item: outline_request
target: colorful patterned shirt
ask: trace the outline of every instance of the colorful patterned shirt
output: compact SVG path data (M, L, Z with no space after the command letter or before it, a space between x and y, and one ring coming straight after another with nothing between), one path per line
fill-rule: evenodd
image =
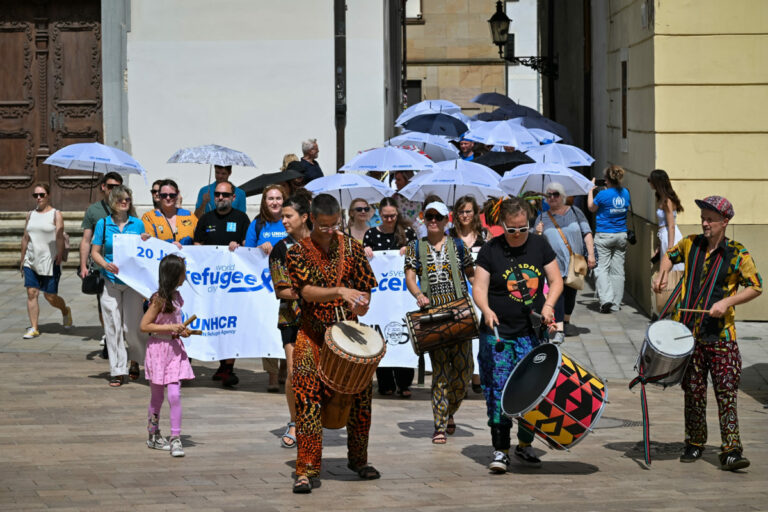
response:
M666 252L673 264L686 263L677 306L688 309L709 309L715 302L736 294L739 285L762 292L762 279L751 256L744 246L738 242L725 238L716 249L707 255L707 239L702 235L692 235L685 238ZM691 329L696 339L706 343L711 343L718 340L729 341L736 340L734 307L729 307L723 318L714 318L707 315L675 312L672 318L685 324ZM705 282L709 281L710 268L716 273L711 284L704 289Z
M447 253L448 240L453 240L456 247L456 256L461 270L459 274L462 284L462 291L465 297L468 293L465 276L474 276L474 263L470 251L465 248L460 240L447 237L440 250L436 251L425 237L420 241L409 242L405 255L404 270L413 270L420 280L422 275L422 263L419 256L419 245L424 243L428 247L426 264L429 283L429 298L432 305L442 305L457 299L457 294L452 277L450 260ZM424 285L419 286L424 290ZM459 250L459 244L463 246Z
M289 250L287 256L287 267L292 287L301 293L303 287L309 285L329 288L341 286L368 293L378 284L360 243L354 241L347 235L338 234L331 242L327 253L309 237L301 241ZM316 344L322 344L326 328L340 320L342 315L348 320L353 320L357 317L351 312L343 299L340 298L332 301L322 302L310 302L302 299L300 304L301 310L301 328ZM343 250L344 256L340 265L340 254ZM340 250L340 243L345 247ZM341 278L339 279L339 270L341 270Z
M296 241L289 235L277 243L270 253L269 257L270 271L273 286L275 290L289 288L293 287L291 281L286 263L288 250L296 244ZM298 300L286 299L281 298L278 313L278 327L289 327L293 326L298 327L300 324L300 308Z

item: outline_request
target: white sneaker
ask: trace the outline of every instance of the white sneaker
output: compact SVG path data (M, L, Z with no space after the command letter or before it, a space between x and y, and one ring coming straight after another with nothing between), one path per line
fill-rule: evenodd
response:
M562 344L565 340L565 333L562 331L557 331L553 336L550 341L553 344L558 345Z
M101 338L100 343L100 347L104 347L105 345L106 335L104 334Z
M488 467L491 472L499 474L506 473L508 469L509 462L509 458L504 452L500 451L493 451L493 459Z
M171 446L167 439L162 436L159 431L154 434L149 434L148 438L147 443L148 448L167 451L171 451Z
M40 336L40 335L39 331L31 327L30 326L24 335L23 334L23 339L30 339L35 338Z
M173 457L184 457L185 454L183 450L182 443L180 437L176 436L170 438L170 455Z

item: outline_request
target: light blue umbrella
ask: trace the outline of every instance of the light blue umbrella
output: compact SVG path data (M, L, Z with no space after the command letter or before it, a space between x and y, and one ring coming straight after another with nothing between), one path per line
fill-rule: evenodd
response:
M529 190L543 193L550 182L557 182L564 186L566 195L584 195L594 186L591 181L576 171L555 163L533 163L518 166L512 170L506 172L499 182L499 186L507 195L516 196Z
M461 107L450 101L437 99L439 100L426 100L415 104L409 107L404 111L400 115L396 120L395 126L400 126L408 120L419 115L433 113L438 113L453 114L461 111Z
M230 148L214 144L206 145L180 149L177 151L168 159L167 163L194 163L215 165L222 166L229 166L234 165L238 166L257 167L250 157L244 153Z
M48 157L43 163L67 169L92 172L105 174L109 172L117 172L123 174L137 174L143 177L145 184L147 184L146 171L133 157L121 150L95 142L89 143L76 143L60 149Z
M439 162L459 158L459 151L446 137L419 132L412 132L408 132L389 139L386 143L392 146L406 147L411 146L415 147L427 154L434 162Z
M473 123L470 129L463 137L468 140L485 144L490 146L497 145L514 147L517 149L525 150L539 145L539 141L522 126L518 124L505 121L493 121L482 123Z
M394 146L386 146L381 148L376 148L362 152L357 155L344 164L340 171L345 172L368 172L375 171L382 172L404 170L421 171L434 168L434 162L416 150L403 148Z
M315 195L325 193L335 196L343 208L348 208L354 199L359 198L363 199L370 203L378 203L385 197L393 195L395 191L385 184L373 178L363 175L348 173L338 173L313 180L304 187Z
M462 164L455 164L455 168L451 167L455 161L448 161L439 163L440 169L415 176L410 183L398 192L407 199L415 201L424 201L427 195L434 194L444 200L446 204L451 205L460 197L466 195L472 195L480 204L490 197L499 197L504 195L498 184L500 177L489 168L487 172ZM478 167L485 167L478 164L473 164Z
M531 148L525 151L527 155L537 162L542 162L559 164L568 167L590 166L594 162L594 158L578 147L566 144L554 143Z

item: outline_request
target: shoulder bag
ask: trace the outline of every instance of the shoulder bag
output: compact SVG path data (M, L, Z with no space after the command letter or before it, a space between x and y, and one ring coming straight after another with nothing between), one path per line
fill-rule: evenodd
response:
M89 263L88 273L82 280L81 290L83 294L94 295L100 295L103 291L105 282L101 273L95 266L92 260ZM104 229L102 243L102 247L104 247L106 235L106 216L104 219Z
M567 272L565 277L564 284L572 288L579 290L583 288L584 281L588 268L587 262L583 255L574 253L563 232L555 220L553 215L548 210L547 214L558 231L569 252L569 260Z

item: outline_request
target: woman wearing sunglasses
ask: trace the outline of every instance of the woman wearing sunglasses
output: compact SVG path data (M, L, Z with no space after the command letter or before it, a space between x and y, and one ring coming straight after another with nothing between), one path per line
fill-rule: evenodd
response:
M385 197L380 203L379 208L381 220L381 224L368 230L365 234L363 244L366 256L370 259L374 257L374 251L398 250L402 256L406 250L408 244L416 239L416 235L400 212L398 206L398 201L391 197ZM402 398L411 398L410 388L414 377L414 369L403 367L379 367L376 372L379 394L386 396L396 393Z
M537 232L544 235L557 255L557 260L563 279L567 276L570 260L570 253L583 254L586 246L588 268L592 269L596 266L593 238L590 226L583 212L575 206L567 206L567 199L563 185L557 182L552 182L546 186L544 195L549 207L548 211L539 215L536 221ZM565 336L575 336L579 333L570 322L572 313L575 307L577 289L566 285L555 306L555 317L557 324L557 330L552 341L559 344L563 342ZM567 246L563 237L569 242Z
M105 284L100 303L103 317L107 348L110 364L110 387L120 387L124 382L123 377L128 374L132 380L137 380L140 374L139 362L143 362L146 350L147 336L141 333L138 328L143 314L143 297L118 278L119 268L114 263L114 234L145 234L143 222L137 217L133 206L131 189L123 185L118 185L111 189L108 199L111 215L99 220L95 227L91 249L91 258L100 267L105 280ZM130 369L127 367L130 358Z
M502 227L505 232L484 245L478 254L473 285L473 297L482 314L478 359L482 386L486 402L494 454L488 469L496 473L507 472L509 461L511 420L503 414L501 404L502 393L507 380L515 365L541 341L531 313L541 314L541 324L550 326L551 333L554 325L554 306L562 292L563 284L555 253L545 237L530 235L526 207L521 199L514 197L509 199L488 201L484 209L486 219ZM518 443L513 455L522 463L531 467L540 467L541 462L531 447L534 435L532 430L519 426L517 433ZM545 300L543 291L545 277L549 284L549 293Z
M468 295L466 283L467 277L471 284L474 278L474 266L471 255L461 240L447 236L445 231L448 220L448 207L441 202L436 201L425 204L424 219L428 236L418 241L411 242L406 250L404 266L407 289L416 298L419 308L446 304ZM453 416L458 410L465 395L473 370L473 363L471 341L466 341L443 348L436 348L429 352L433 370L432 381L432 404L434 424L433 444L445 444L447 440L446 434L451 435L455 432L456 426ZM460 282L460 286L453 283Z
M168 179L159 182L157 198L159 202L159 207L153 211L147 212L141 217L146 232L151 236L175 244L179 249L183 245L192 245L198 218L188 210L178 207L179 188L175 181Z
M368 222L372 215L372 208L366 200L359 198L352 200L348 211L349 223L345 233L362 243L369 228Z
M58 286L61 273L60 266L65 254L63 219L61 212L50 206L50 186L43 183L34 187L32 196L37 206L28 213L21 246L21 272L27 292L27 309L31 325L23 336L24 340L40 336L38 328L39 312L38 301L40 290L50 305L62 311L64 328L71 328L72 322L71 310L58 294Z

